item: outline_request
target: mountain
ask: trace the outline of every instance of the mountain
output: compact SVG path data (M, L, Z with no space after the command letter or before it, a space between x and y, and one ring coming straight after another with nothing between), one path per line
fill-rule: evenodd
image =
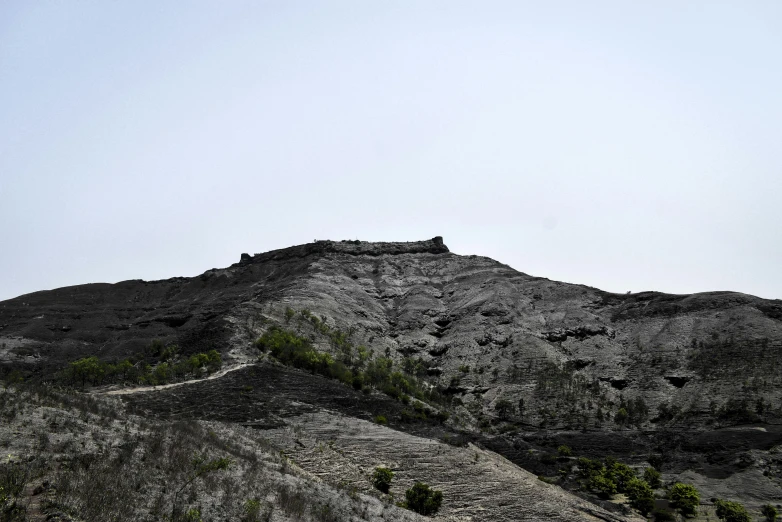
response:
M316 439L337 438L366 459L382 453L408 470L427 458L425 451L415 459L392 451L432 442L464 458L466 444L511 470L514 464L543 476L563 476L560 486L577 489L554 449L566 444L573 454L593 458L612 456L639 468L654 462L666 480L696 484L706 504L711 496L741 500L751 509L782 500L782 302L731 292L672 295L653 292L618 294L528 275L486 257L454 255L439 236L427 241L404 243L321 241L251 256L243 253L238 263L191 278L84 285L33 293L0 303L0 363L5 373L20 372L29 381L55 381L69 363L92 355L107 363L137 357L155 344L178 347L180 359L217 349L224 368L206 380L141 391L102 382L93 392L119 393L132 412L159 419L186 418L243 425L265 430L282 445L294 418L302 433L288 451L309 461L309 472L332 475L359 463L322 462L309 454ZM368 362L387 359L431 398L438 399L442 423L417 421L403 385L401 396L368 386L362 391L325 376L282 365L254 343L266 332L287 330L358 373L356 349L366 346ZM474 520L512 519L522 509L505 497L480 507L496 488L482 489L477 474L457 491L458 478L441 470L420 472L462 501L444 505L439 517L472 516ZM549 501L563 513L587 513L583 500L533 479L541 510L526 513L522 518L542 517ZM600 517L634 516L596 497L586 495ZM387 418L388 428L369 423L380 414ZM339 422L362 426L353 437ZM354 480L367 470L354 470Z

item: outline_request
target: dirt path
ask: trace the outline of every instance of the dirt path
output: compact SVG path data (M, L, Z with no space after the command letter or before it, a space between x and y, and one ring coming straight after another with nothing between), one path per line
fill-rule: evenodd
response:
M100 391L94 392L105 395L126 395L151 391L157 391L201 382L216 379L222 377L228 373L244 368L254 363L242 363L222 370L201 379L196 379L163 385L153 386L143 386L117 389L106 391Z

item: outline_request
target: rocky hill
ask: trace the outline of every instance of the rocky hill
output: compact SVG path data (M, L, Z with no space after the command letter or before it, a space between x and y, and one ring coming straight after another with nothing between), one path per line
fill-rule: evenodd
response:
M539 475L556 475L561 465L544 457L564 443L577 454L594 458L612 455L638 466L656 459L667 480L683 479L700 486L704 498L734 496L754 509L767 502L782 502L782 303L727 291L679 296L650 292L619 294L527 275L486 257L455 255L438 238L408 244L322 241L251 256L243 253L238 263L191 278L84 285L34 293L0 303L0 364L6 374L19 370L29 380L50 380L73 360L94 355L103 361L118 361L146 351L154 340L178 346L182 356L218 349L225 369L250 365L208 381L125 396L128 403L147 415L209 419L279 430L301 417L306 434L321 433L325 414L368 420L386 412L391 428L427 440L455 437L492 451ZM308 340L318 351L339 359L348 350L366 346L371 358L389 359L439 394L450 416L440 426L404 421L407 406L378 392L363 394L335 381L289 369L281 374L292 376L261 392L249 371L268 380L280 373L278 364L261 355L254 342L275 326ZM461 492L462 508L475 520L515 519L508 513L483 518L469 494ZM256 391L244 402L226 399L223 390L240 382ZM330 384L319 394L305 393L318 378ZM371 453L376 435L361 435ZM197 408L215 398L224 397L207 408Z

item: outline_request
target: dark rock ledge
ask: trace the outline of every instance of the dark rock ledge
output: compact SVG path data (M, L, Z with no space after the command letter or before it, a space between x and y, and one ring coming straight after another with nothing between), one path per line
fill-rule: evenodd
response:
M319 240L308 244L295 246L254 255L242 254L240 262L232 266L240 266L273 260L281 260L295 258L300 258L312 255L331 253L338 253L352 255L368 255L372 256L410 254L439 254L451 252L444 243L442 236L437 236L429 240L410 242L373 242L345 240L341 241Z

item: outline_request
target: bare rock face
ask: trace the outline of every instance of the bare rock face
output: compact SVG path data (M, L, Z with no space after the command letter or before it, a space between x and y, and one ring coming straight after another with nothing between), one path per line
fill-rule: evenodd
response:
M477 431L485 443L519 464L536 468L517 448L566 440L578 452L593 456L612 454L636 455L639 466L649 454L662 455L672 476L687 471L719 481L740 471L734 462L742 456L761 461L782 439L777 429L745 447L710 445L702 452L668 444L678 433L716 433L735 425L777 425L782 423L782 303L727 291L678 296L658 293L614 294L586 286L562 283L522 273L489 258L451 254L439 236L427 241L407 243L373 243L357 241L322 241L251 256L243 253L239 262L225 269L212 269L197 277L76 286L31 294L0 303L0 364L26 367L42 374L80 356L93 355L108 359L125 357L157 338L178 343L186 354L217 347L228 360L245 361L256 356L251 344L271 324L285 324L285 309L308 310L331 327L351 334L351 341L400 362L419 359L426 368L427 379L459 400L462 429ZM327 341L312 337L320 350L334 351ZM771 472L765 476L778 489L782 478Z

